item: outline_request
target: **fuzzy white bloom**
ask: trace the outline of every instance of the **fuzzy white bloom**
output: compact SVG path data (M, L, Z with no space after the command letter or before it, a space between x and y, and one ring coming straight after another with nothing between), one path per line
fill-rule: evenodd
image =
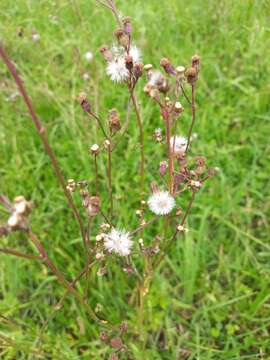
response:
M153 193L148 200L148 205L151 211L157 215L165 215L170 213L174 207L175 205L175 201L173 197L166 191L159 191Z
M129 72L126 66L124 57L118 57L109 62L108 63L106 71L108 76L110 77L112 81L118 82L122 82L128 79L129 75Z
M10 226L12 228L18 226L20 222L20 218L18 214L15 211L9 218L7 223L9 227Z
M171 149L174 153L179 154L183 154L185 151L187 144L187 139L185 137L181 136L172 136L170 140L170 143Z
M141 58L141 52L139 48L136 47L138 46L132 45L130 49L129 54L132 58L133 59L133 63L137 63L140 62Z
M40 35L37 33L33 33L32 36L32 40L35 41L35 42L40 40Z
M93 55L91 51L89 51L85 53L85 58L87 61L91 61L93 59Z
M113 60L109 61L106 70L107 74L111 79L113 81L118 82L122 82L128 79L129 75L129 72L127 68L126 69L125 57L127 54L123 48L117 45L115 45L111 48L111 52L113 56ZM132 45L129 53L133 60L134 65L135 64L139 62L141 58L141 51L134 45Z
M164 77L160 71L156 70L155 70L151 72L150 78L148 84L154 86L158 86L156 85L163 81Z
M106 249L110 252L114 252L120 255L121 256L127 256L129 255L131 251L131 247L133 246L133 242L130 238L130 233L123 230L116 229L112 229L110 233L104 235L104 245Z

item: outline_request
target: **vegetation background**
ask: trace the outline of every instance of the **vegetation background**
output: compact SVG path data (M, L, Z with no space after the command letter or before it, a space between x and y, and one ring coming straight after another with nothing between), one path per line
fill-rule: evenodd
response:
M207 156L209 165L218 167L220 171L199 194L189 221L189 234L172 248L157 276L148 297L144 331L149 335L142 348L130 337L129 345L135 359L270 359L270 305L269 178L270 88L269 81L270 59L270 2L262 0L158 0L118 0L118 6L124 14L132 17L135 41L142 50L144 63L151 63L158 67L160 58L166 56L176 65L187 65L192 55L197 52L203 61L198 88L198 118L195 128L198 138L192 143L193 154ZM85 117L76 101L79 91L86 90L94 107L105 118L109 108L116 107L124 117L127 96L124 86L112 84L105 74L105 66L98 50L103 43L112 44L112 32L115 27L113 16L93 0L16 0L0 0L0 37L22 76L39 116L44 123L66 179L72 178L93 181L93 164L88 152L89 146L99 140L94 124ZM0 62L0 184L1 192L12 198L20 194L32 200L35 206L31 218L33 228L61 270L70 278L75 276L83 266L83 249L76 226L21 98L14 96L16 88L4 65ZM36 359L35 347L39 330L64 291L41 264L0 254L0 314L9 317L9 322L0 317L0 357L4 359ZM63 308L49 324L44 335L43 351L45 359L104 359L108 351L99 340L98 328L91 323L73 297L68 297ZM118 149L113 173L114 189L117 194L117 211L122 225L137 226L135 211L138 207L137 175L139 152L137 144L138 132L133 113L127 137ZM92 271L91 304L101 303L105 315L117 324L121 318L136 323L136 314L129 309L126 300L129 289L122 268L113 264L107 277L97 279L95 267ZM155 178L162 149L151 140L154 129L163 125L156 109L142 91L143 83L141 79L139 95L147 141L147 183ZM1 246L9 245L23 251L31 246L24 236L16 234L0 240ZM183 116L182 133L187 129L189 115L187 110ZM89 63L84 56L87 51L93 51L93 61ZM36 43L31 39L34 28L41 38ZM84 81L82 75L89 72L90 80ZM2 208L0 214L3 222L7 215ZM105 173L105 162L100 165Z

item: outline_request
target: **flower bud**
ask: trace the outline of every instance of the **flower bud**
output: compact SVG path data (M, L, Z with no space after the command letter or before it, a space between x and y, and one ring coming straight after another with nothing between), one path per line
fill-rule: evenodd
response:
M195 83L197 79L197 71L195 67L191 67L186 70L185 75L187 79L188 83L192 84L191 85Z
M111 61L113 60L113 56L107 45L103 45L100 49L100 52L105 60L107 61Z
M138 79L142 76L143 72L143 64L141 63L136 63L133 68L133 72L136 79Z
M192 68L193 66L196 70L198 74L199 71L200 65L200 58L197 54L193 56L192 57L191 62L192 64Z
M125 17L122 21L124 28L125 33L127 34L131 34L132 30L131 22L131 18L129 17Z
M159 165L159 171L161 176L165 176L165 175L167 171L167 162L165 161L161 161Z
M88 113L90 113L91 110L90 103L88 102L86 93L82 92L81 92L78 97L78 100L83 110L84 111Z
M90 149L90 152L94 155L98 155L99 151L99 145L97 144L93 144Z
M175 71L174 68L170 62L167 58L163 58L160 60L160 64L168 74L175 75Z
M114 337L110 340L110 344L112 348L116 349L120 349L123 345L122 341L120 337Z

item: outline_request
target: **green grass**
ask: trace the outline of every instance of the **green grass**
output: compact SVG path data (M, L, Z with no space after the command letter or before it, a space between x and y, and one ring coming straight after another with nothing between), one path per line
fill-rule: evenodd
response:
M193 142L192 153L207 156L209 165L221 168L218 173L199 194L189 220L189 235L175 244L155 278L147 299L144 331L148 334L144 347L132 335L127 339L132 359L196 359L201 360L270 359L270 288L269 195L270 115L269 111L270 31L270 2L262 0L189 0L119 1L121 12L133 18L134 37L143 52L143 61L158 66L160 58L166 56L177 65L187 64L194 53L200 53L202 66L198 88L198 118L195 128L199 139ZM0 10L0 37L22 76L36 109L46 128L66 179L87 179L94 187L93 164L87 148L99 139L95 126L85 117L76 101L79 91L86 90L95 110L105 117L109 108L117 106L123 118L127 99L124 86L112 84L104 74L104 64L97 49L103 44L112 42L112 31L115 27L112 16L92 0L22 1L2 0ZM74 277L83 266L84 254L78 231L22 100L10 101L5 100L17 89L2 62L0 68L0 189L11 198L22 193L35 204L31 219L34 231L38 233L48 252L68 278ZM11 320L0 319L0 343L8 344L1 337L6 335L12 343L0 350L0 357L4 359L36 359L36 340L43 323L64 291L45 267L36 263L0 255L0 313ZM108 350L99 340L99 330L86 315L73 298L69 297L46 330L42 347L47 359L103 359L108 357ZM139 203L138 184L138 131L133 113L128 134L118 149L113 173L114 189L117 194L116 210L119 214L119 224L135 228L137 220L134 215ZM104 316L117 325L123 318L136 325L136 314L126 304L134 282L126 277L118 263L112 263L107 277L97 279L95 267L91 275L90 304L102 304ZM152 142L152 132L163 124L157 110L141 90L145 81L141 81L139 94L147 140L147 184L155 179L159 155L162 160L162 149ZM0 240L0 244L31 252L31 246L26 236L15 234ZM83 55L90 49L94 54L94 61L88 64ZM31 40L31 32L35 28L42 38L36 43ZM187 110L183 116L182 131L187 130L189 115ZM86 83L81 76L86 70L92 79ZM25 31L21 39L17 34L20 27ZM51 20L51 16L57 16L57 23ZM1 210L1 218L6 219L6 214ZM162 231L162 223L154 230ZM75 197L76 203L80 205L79 197ZM105 160L101 166L105 172Z

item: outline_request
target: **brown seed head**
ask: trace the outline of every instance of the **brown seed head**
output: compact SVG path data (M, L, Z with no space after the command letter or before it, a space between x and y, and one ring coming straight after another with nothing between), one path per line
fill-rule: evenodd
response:
M123 46L123 47L127 47L129 43L129 37L125 32L124 30L119 28L114 31L114 35L117 39L119 44Z
M187 81L191 84L195 83L195 82L197 79L197 71L195 67L191 67L186 70L185 75L187 79Z
M97 196L93 196L89 198L88 212L88 215L91 217L95 216L99 213L100 209L100 198Z
M117 109L114 108L114 109L109 110L109 124L110 130L113 134L114 133L118 132L121 128L120 118Z

